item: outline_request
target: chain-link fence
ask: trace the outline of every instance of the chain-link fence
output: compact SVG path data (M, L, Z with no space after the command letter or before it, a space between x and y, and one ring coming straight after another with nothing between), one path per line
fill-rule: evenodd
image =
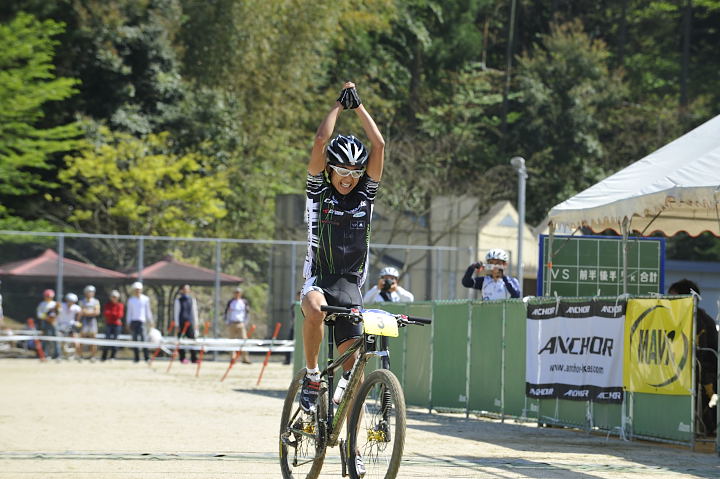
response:
M257 327L255 337L269 337L276 323L282 323L281 338L291 337L292 305L299 297L307 243L301 241L251 240L216 238L195 238L5 231L0 231L0 274L5 317L21 322L32 317L45 289L55 289L58 301L69 291L81 297L85 285L96 285L98 299L104 304L113 289L120 290L123 301L130 292L130 285L135 281L143 281L145 292L151 299L156 326L164 332L172 320L174 299L181 285L189 284L198 302L201 323L208 322L211 336L224 336L224 310L236 287L241 286L252 307L251 320ZM379 269L393 265L401 272L400 285L414 293L416 300L469 298L472 292L460 286L460 278L474 255L473 249L438 246L371 244L370 265L363 293L377 283Z

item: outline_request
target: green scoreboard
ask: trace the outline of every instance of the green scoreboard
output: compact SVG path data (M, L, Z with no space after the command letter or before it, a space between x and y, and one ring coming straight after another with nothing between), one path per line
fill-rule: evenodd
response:
M552 261L549 254L549 235L540 235L539 266L537 289L537 296L615 296L623 293L623 245L621 236L554 236ZM665 238L636 238L630 237L628 241L627 266L628 277L627 284L627 293L635 295L644 295L652 293L664 293Z

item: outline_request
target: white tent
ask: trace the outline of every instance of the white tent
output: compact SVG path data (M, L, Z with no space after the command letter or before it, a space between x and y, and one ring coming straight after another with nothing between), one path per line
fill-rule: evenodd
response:
M720 119L719 115L647 156L552 208L548 216L548 221L553 226L563 225L572 227L587 226L597 232L607 229L619 231L639 230L646 235L658 230L670 237L680 231L685 231L693 237L707 230L720 237ZM624 230L623 225L624 220L629 222Z

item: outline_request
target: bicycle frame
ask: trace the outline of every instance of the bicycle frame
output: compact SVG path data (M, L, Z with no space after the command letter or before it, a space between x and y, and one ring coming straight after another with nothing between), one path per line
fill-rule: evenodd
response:
M360 382L362 374L357 374L358 370L364 371L366 365L371 357L381 357L383 368L389 368L389 353L387 349L387 338L381 337L381 347L379 351L369 351L367 347L369 336L373 336L377 342L378 336L364 334L355 340L353 345L337 358L333 360L334 344L334 321L326 321L328 328L328 366L321 372L321 376L328 376L328 413L327 420L328 432L327 445L331 447L337 445L342 425ZM335 405L331 398L334 390L334 371L340 366L357 351L360 355L353 365L345 391L341 400L337 407L337 414L333 410ZM346 315L335 313L332 317L341 317Z

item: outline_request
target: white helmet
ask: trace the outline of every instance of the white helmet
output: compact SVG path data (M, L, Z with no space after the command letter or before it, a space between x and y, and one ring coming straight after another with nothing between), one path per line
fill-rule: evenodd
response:
M89 285L85 287L84 290L85 293L92 292L96 292L96 288L92 285Z
M76 294L72 293L67 293L65 296L66 301L70 302L74 302L76 303L78 302L78 298Z
M397 269L393 267L385 267L380 271L379 276L379 277L388 276L392 276L396 278L399 278L399 273Z
M494 248L489 251L486 255L486 261L493 259L500 260L504 262L509 262L509 257L508 253L504 250L499 248Z
M131 285L131 289L136 290L134 289L138 289L142 290L143 289L143 285L141 282L137 281Z

